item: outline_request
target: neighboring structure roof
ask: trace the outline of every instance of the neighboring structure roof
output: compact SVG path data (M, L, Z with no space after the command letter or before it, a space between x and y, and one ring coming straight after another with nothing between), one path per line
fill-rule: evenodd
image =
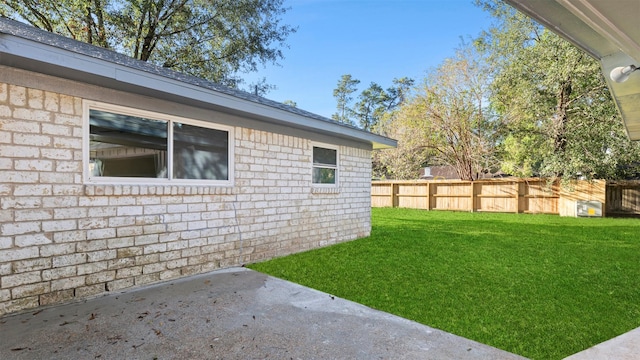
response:
M635 65L640 67L640 1L634 0L533 0L504 0L504 1L576 45L600 61L603 73L620 112L631 140L640 140L640 70L623 83L613 82L608 75L612 69L621 66Z
M4 65L63 78L153 97L226 112L256 119L267 122L306 130L346 139L369 143L376 149L395 147L398 143L392 139L365 131L300 109L245 92L229 88L206 80L183 74L129 57L109 50L47 32L10 19L0 18L0 65Z
M425 167L420 170L420 179L431 180L455 179L458 180L460 179L455 167L450 165L441 165L439 166L433 166ZM489 172L485 173L478 173L478 179L485 179L502 178L510 176L499 170L494 173Z

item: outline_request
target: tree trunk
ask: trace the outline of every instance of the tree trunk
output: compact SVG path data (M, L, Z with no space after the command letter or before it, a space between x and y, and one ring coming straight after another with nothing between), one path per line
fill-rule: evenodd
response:
M554 154L561 154L565 151L567 139L566 136L567 108L572 90L571 79L569 79L562 83L559 92L556 113L553 119L553 128L554 150Z

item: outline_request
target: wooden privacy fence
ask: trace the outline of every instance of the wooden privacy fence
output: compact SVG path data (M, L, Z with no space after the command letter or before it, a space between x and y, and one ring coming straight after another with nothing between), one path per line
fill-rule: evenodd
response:
M373 181L371 191L372 207L400 207L430 210L448 210L480 212L545 213L566 216L576 216L576 205L582 201L596 202L602 204L602 214L640 214L640 182L608 183L604 180L586 181L575 181L562 185L558 181L550 182L545 179L533 178L526 179L511 178L471 181L449 180L427 181Z
M607 183L606 192L606 200L607 210L609 214L622 215L640 215L640 181L612 181Z

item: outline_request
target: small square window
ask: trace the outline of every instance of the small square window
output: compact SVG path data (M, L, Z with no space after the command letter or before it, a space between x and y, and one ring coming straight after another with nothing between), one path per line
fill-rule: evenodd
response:
M338 170L337 155L337 149L328 148L317 146L313 146L313 160L312 183L315 184L336 185L337 183Z

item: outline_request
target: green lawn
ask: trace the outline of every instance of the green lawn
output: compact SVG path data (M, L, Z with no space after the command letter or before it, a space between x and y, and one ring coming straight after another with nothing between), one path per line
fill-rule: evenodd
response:
M501 214L428 211L405 209L373 208L373 229L370 237L252 265L250 268L314 288L533 359L560 359L640 326L640 219L567 218L549 215Z

